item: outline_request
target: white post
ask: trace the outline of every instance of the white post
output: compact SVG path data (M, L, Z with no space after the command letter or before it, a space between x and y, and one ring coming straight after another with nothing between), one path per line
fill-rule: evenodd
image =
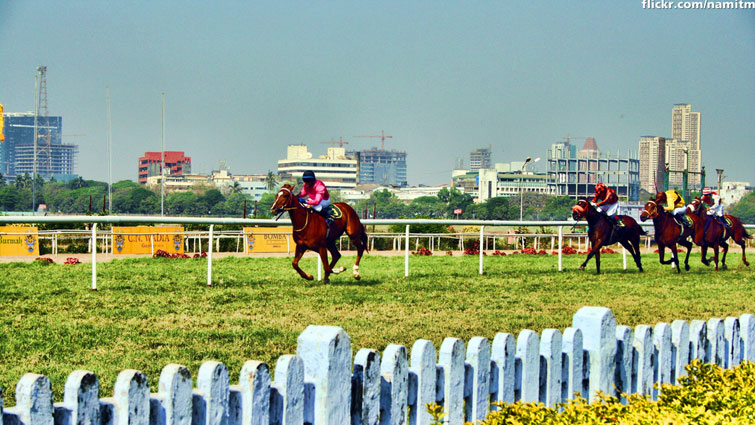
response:
M480 227L480 242L479 263L479 274L482 275L483 273L483 263L484 247L483 245L484 225Z
M322 262L318 252L316 257L317 269L317 280L320 281L322 280Z
M627 253L626 249L622 246L623 262L623 269L626 270L627 270Z
M153 234L150 234L150 239L151 251L151 255L155 256L153 255L155 254L154 247L154 241Z
M92 256L91 260L92 264L92 290L95 291L97 290L97 283L96 260L96 242L93 242L92 251L91 249ZM92 228L92 241L96 241L96 231L97 223L93 223Z
M214 224L210 224L209 230L208 245L208 259L207 282L207 287L212 286L212 256L213 248L212 244L213 240L213 236Z
M406 224L405 237L405 277L408 277L409 273L409 233L410 225Z
M559 226L558 231L558 270L561 271L563 270L562 265L562 259L563 237L563 226Z

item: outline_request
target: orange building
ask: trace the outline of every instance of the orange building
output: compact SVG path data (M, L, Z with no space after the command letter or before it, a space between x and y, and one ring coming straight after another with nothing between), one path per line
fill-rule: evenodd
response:
M160 168L162 152L145 152L144 156L139 158L138 177L139 184L146 184L148 177L160 175ZM170 170L169 175L175 176L178 175L191 174L191 158L186 156L183 151L165 151L165 168Z

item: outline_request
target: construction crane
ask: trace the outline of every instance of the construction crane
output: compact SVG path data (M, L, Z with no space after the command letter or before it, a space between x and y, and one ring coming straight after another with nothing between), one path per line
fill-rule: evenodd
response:
M343 141L343 137L339 137L339 141L325 141L320 143L324 144L328 144L332 146L338 145L339 147L343 147L343 145L348 144L350 143L347 141Z
M385 139L389 138L393 138L393 136L386 136L382 130L381 131L381 135L375 136L353 136L356 138L381 138L381 151L385 151L384 145Z

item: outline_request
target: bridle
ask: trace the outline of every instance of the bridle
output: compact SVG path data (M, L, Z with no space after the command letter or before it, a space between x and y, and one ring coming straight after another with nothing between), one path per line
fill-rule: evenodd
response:
M646 205L644 209L643 208L643 212L647 214L649 218L656 218L654 217L658 215L658 206L656 202L652 200L650 200ZM648 205L649 205L652 204L654 208L654 212L652 214L648 209Z
M287 206L282 207L280 214L276 217L276 221L287 211L295 210L297 208L296 205L290 206L293 202L293 192L286 187L281 187L281 191L276 198L276 203L281 194L284 190L291 195L290 199L287 203ZM304 226L298 229L294 229L293 232L299 232L305 229L308 225L309 217L309 213L306 214L305 222Z

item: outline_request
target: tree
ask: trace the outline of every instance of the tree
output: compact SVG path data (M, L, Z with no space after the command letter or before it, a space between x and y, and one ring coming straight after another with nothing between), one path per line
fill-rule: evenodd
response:
M232 185L229 188L229 194L237 194L242 192L243 190L243 188L238 181L234 181Z
M540 219L555 220L567 220L571 215L571 209L575 202L570 196L553 196L546 199L545 206L540 212Z
M430 218L443 217L445 213L445 209L446 205L436 196L422 196L411 201L409 205L409 210L413 216L425 216Z
M751 192L743 198L736 204L730 209L730 214L736 216L745 223L755 223L755 192ZM751 230L747 233L753 233Z
M278 181L274 173L270 170L269 170L266 178L265 179L265 183L266 187L269 192L273 192L277 189Z

